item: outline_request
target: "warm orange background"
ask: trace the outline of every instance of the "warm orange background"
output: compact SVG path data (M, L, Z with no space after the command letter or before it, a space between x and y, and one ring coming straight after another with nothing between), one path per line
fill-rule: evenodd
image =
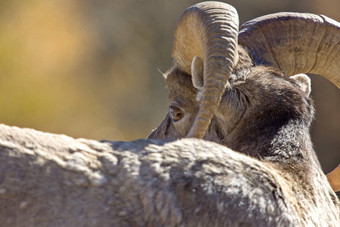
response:
M57 133L62 133L75 137L116 140L131 140L146 137L151 130L159 124L167 111L167 93L159 71L165 71L172 65L171 52L173 32L177 20L186 7L200 1L168 0L34 0L2 0L0 6L0 122L11 125L34 128L39 130ZM315 146L325 171L332 169L340 162L340 91L333 85L318 76L312 76L313 94L316 105L317 113L312 133ZM338 0L247 0L227 1L236 7L240 16L240 23L265 14L283 11L309 12L326 15L340 22L340 5Z

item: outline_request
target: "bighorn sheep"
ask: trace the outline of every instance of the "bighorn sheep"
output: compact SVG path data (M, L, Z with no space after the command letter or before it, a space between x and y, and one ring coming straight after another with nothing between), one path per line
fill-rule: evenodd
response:
M308 77L300 75L289 78L285 76L305 72L321 73L340 87L340 80L338 75L340 24L326 17L307 14L274 14L245 23L238 37L238 23L236 10L227 4L215 2L204 2L189 8L182 16L175 33L174 53L175 65L165 76L170 92L170 111L159 127L150 134L149 139L130 142L100 142L44 133L0 125L0 224L6 226L327 226L338 226L340 221L339 202L321 169L311 144L309 130L314 110L309 96L310 86ZM189 138L174 140L150 140L186 137L204 138L213 142Z
M285 182L278 183L275 187L281 187L290 198L277 198L290 201L298 210L303 225L313 224L332 225L339 225L339 202L322 171L312 146L309 130L314 113L313 103L309 97L310 89L310 78L302 73L313 73L322 75L340 88L340 24L326 16L303 13L279 13L263 16L247 22L238 30L238 14L232 6L219 2L203 2L188 8L181 17L176 27L172 55L174 59L174 65L164 76L169 92L169 112L159 126L149 135L148 139L173 139L185 137L195 137L213 141L260 160L264 166L272 166L276 173L284 178ZM340 179L334 174L327 177L335 190ZM331 214L327 218L322 215L326 213ZM284 185L290 185L286 189Z

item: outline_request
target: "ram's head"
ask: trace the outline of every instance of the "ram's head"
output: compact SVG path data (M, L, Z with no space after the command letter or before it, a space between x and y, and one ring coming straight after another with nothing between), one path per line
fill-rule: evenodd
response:
M152 132L149 138L156 139L171 139L185 137L203 138L223 144L235 150L252 155L273 155L280 146L292 151L303 150L306 146L299 145L299 138L308 140L310 124L313 118L313 104L309 98L310 88L310 80L304 73L320 74L340 88L340 24L326 16L303 13L280 13L264 16L247 22L238 30L238 14L232 6L219 2L203 2L188 8L181 17L175 30L173 49L174 66L164 75L169 91L169 111L162 123Z

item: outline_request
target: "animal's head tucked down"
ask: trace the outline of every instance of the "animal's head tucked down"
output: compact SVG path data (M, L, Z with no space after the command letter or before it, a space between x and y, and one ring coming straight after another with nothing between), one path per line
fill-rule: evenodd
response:
M303 74L298 75L288 78L275 68L260 66L238 68L230 77L228 81L230 85L225 91L222 97L218 107L213 116L210 124L203 138L215 142L226 145L231 148L239 150L239 146L243 146L247 143L254 144L258 137L263 136L269 136L291 121L299 122L308 128L313 118L314 109L309 96L311 90L309 77ZM201 88L198 81L203 81L203 74L197 74L193 77L180 70L176 67L174 67L164 75L169 93L169 111L162 123L150 134L149 138L154 139L173 139L185 137L194 123L200 106L202 86Z
M312 73L322 75L340 88L340 49L338 44L340 40L340 23L324 16L304 13L277 13L254 19L244 24L239 32L237 11L230 5L219 2L202 2L188 8L182 15L175 30L173 49L174 66L164 75L169 92L169 111L165 119L151 134L148 138L159 139L166 139L186 137L202 138L224 144L240 152L246 146L256 145L258 138L263 137L267 141L285 125L294 121L297 126L307 128L307 132L313 116L313 106L309 98L310 88L310 79L305 75L292 76L303 73Z

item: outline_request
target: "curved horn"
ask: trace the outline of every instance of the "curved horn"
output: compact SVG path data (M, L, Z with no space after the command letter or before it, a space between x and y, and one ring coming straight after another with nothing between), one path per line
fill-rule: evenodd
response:
M202 138L210 124L212 117L218 106L222 96L228 83L229 76L232 71L237 58L237 54L236 50L239 21L237 11L231 6L227 4L219 2L203 2L187 8L179 20L175 32L175 37L173 47L172 55L180 69L190 74L191 70L190 66L194 57L197 56L203 60L204 80L202 94L202 98L200 103L199 110L194 123L187 137L191 137Z
M239 44L246 47L253 59L255 64L268 64L279 68L290 76L295 74L304 73L309 73L320 74L332 82L340 89L340 23L329 18L323 15L318 15L303 13L276 13L254 19L242 25L239 35Z

